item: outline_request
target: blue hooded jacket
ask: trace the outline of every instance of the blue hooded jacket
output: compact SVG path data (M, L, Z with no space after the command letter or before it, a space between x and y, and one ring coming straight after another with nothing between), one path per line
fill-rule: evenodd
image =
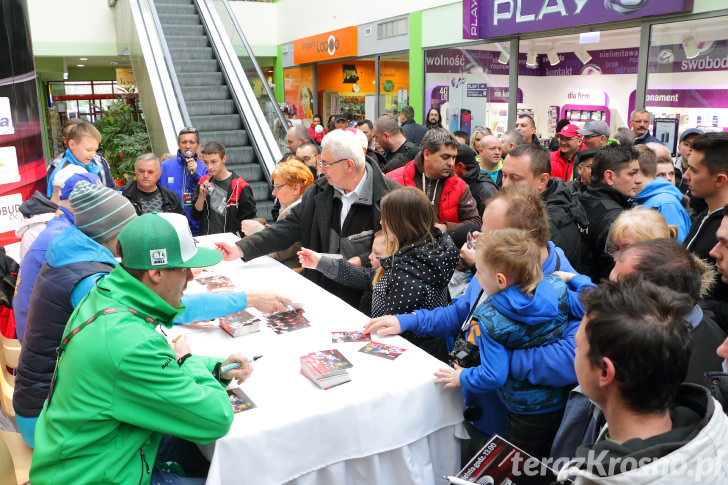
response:
M13 308L16 326L16 336L22 342L25 333L27 313L33 288L38 274L41 268L46 261L46 251L55 237L68 227L72 225L74 221L73 213L63 207L59 207L55 217L49 221L45 229L40 233L27 252L21 262L15 294L13 300Z
M95 158L85 165L76 159L69 147L65 152L63 157L48 178L47 191L47 197L49 198L53 195L54 187L52 183L57 173L63 169L67 165L65 162L85 168L90 173L97 175L101 178L100 172L104 171L104 168L98 165Z
M678 242L682 243L690 230L691 222L689 215L681 203L683 196L679 189L667 180L661 177L657 177L651 182L647 184L635 199L643 206L657 209L658 212L663 215L668 225L675 225L678 229Z
M533 384L561 386L577 382L573 365L575 349L574 336L578 329L583 313L583 308L575 295L570 297L571 315L565 337L557 342L543 347L515 350L508 353L510 373L517 379L526 380ZM408 330L425 335L440 337L453 337L458 334L471 309L476 303L482 288L476 278L473 278L464 294L452 305L431 310L421 310L411 313L397 315L402 331ZM474 423L475 428L486 434L503 433L506 410L494 390L476 395L477 404L485 411L480 419ZM548 241L548 256L542 265L543 274L550 274L557 270L576 273L561 249ZM588 277L580 275L571 279L587 283L592 285Z
M501 400L510 412L523 414L544 413L563 408L572 385L562 386L533 385L526 380L521 380L509 375L508 350L538 347L554 343L563 338L567 328L569 312L569 295L566 284L557 276L545 275L536 288L532 297L522 292L518 286L512 286L488 298L478 306L473 315L467 334L468 341L475 343L480 347L481 365L464 369L459 378L466 397L496 389Z

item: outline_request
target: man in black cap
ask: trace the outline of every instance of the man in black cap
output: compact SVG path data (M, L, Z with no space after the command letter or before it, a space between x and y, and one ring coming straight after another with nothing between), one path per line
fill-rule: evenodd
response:
M596 149L587 149L581 151L576 154L577 175L573 179L566 183L568 190L573 194L577 194L583 192L590 182L591 176L591 170L594 156L598 150Z
M336 114L334 118L334 124L336 129L344 129L348 127L349 117L346 113L339 113L341 114Z
M477 206L478 214L482 216L485 206L484 201L497 192L498 188L489 175L481 171L476 159L476 152L465 144L460 144L457 151L454 168L454 173L468 184L472 195L475 200Z

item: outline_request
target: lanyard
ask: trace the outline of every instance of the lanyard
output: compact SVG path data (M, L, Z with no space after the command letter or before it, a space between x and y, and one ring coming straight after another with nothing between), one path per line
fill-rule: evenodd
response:
M57 350L57 358L55 367L49 390L47 407L50 404L57 377L58 365L61 355L63 354L71 339L76 335L84 328L103 315L108 314L124 312L128 312L147 322L155 324L155 320L151 317L144 315L132 308L124 307L112 308L101 310L73 330L63 338Z
M485 290L481 289L476 300L471 309L467 317L464 321L461 327L461 333L465 333L469 327L470 322L473 314L479 304L483 294Z

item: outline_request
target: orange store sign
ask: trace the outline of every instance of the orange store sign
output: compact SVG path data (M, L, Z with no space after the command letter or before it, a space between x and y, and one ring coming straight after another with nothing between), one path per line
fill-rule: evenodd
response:
M357 57L357 27L352 26L294 41L294 64L300 64L349 57Z

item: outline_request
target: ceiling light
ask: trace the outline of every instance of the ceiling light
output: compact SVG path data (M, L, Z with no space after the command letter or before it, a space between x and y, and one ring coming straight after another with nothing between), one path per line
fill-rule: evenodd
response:
M501 53L497 61L501 64L508 64L509 60L509 48L504 46L502 47L501 48Z
M686 58L691 59L697 57L700 53L695 35L691 33L683 37L682 45L685 52Z
M551 66L555 66L560 63L560 58L557 52L557 50L555 44L552 44L550 48L548 49L547 54Z
M86 61L89 59L85 57L82 57L81 56L80 61Z
M592 56L587 52L585 47L581 44L579 44L575 50L575 54L583 64L587 64L592 58Z
M85 67L85 65L83 64L77 64L76 67Z
M584 44L592 43L596 43L600 42L600 31L595 31L593 32L586 32L580 33L579 43Z
M526 66L530 68L534 68L538 67L538 63L537 59L538 53L536 48L532 46L531 47L527 52L526 65Z

